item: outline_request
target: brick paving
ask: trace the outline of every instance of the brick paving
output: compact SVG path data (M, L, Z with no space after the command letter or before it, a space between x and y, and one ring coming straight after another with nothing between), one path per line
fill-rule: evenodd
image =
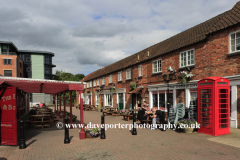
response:
M54 160L64 160L68 159L73 160L98 159L168 159L239 159L240 155L240 147L235 141L239 142L240 130L236 129L231 130L232 134L216 137L211 137L213 136L197 133L190 134L180 133L170 130L163 132L159 130L152 131L149 129L137 129L137 136L133 136L128 129L108 129L106 132L106 139L102 140L99 138L79 140L79 129L71 129L70 134L71 144L64 144L64 129L58 129L55 127L41 129L41 128L36 129L32 126L30 129L26 129L25 133L27 148L21 150L14 146L0 146L0 158L6 158L10 160L41 160L45 159ZM96 124L100 124L100 119L101 113L94 111L85 111L84 114L85 123L87 124L91 122ZM127 122L122 120L122 116L105 116L106 124L132 123L132 121ZM79 121L79 110L76 110L73 106L73 114L77 115Z

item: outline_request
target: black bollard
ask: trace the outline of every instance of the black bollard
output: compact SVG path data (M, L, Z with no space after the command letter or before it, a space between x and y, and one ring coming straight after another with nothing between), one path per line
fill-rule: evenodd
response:
M105 126L104 117L106 116L102 115L101 118L101 135L100 139L106 139L105 130Z
M137 135L137 132L135 127L136 121L136 113L133 113L133 128L132 135Z
M70 143L69 132L69 128L66 127L67 125L66 124L68 124L68 119L66 116L65 120L65 135L64 144L66 144Z
M25 149L26 147L25 139L24 132L24 122L22 119L20 122L20 140L19 149Z
M164 127L165 123L165 113L166 112L162 111L162 115L161 122L163 125L162 131L166 131L166 128Z

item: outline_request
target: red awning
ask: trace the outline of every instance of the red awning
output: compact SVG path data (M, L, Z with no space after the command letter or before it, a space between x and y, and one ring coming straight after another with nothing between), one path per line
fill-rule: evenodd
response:
M46 80L33 79L23 78L14 78L4 77L0 77L0 87L2 83L3 84L7 84L11 86L15 87L27 93L42 93L53 94L58 93L63 91L74 90L83 90L83 83L81 82L64 81Z

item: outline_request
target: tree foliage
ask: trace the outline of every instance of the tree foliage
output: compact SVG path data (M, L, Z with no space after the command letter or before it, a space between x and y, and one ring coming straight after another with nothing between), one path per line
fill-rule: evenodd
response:
M76 81L78 82L82 80L85 76L84 74L75 74L74 76L74 74L62 71L63 70L59 71L57 69L56 74L56 76L54 76L53 80L68 81ZM68 91L65 95L65 98L67 104L70 100L69 92ZM76 91L72 91L72 102L74 102L74 98L76 97ZM61 95L61 100L63 103L63 95Z

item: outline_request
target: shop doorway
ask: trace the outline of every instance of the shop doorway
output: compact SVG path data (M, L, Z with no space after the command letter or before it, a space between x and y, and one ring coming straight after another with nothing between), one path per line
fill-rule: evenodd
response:
M124 106L123 107L124 103L123 98L123 93L118 93L118 110L122 110Z

